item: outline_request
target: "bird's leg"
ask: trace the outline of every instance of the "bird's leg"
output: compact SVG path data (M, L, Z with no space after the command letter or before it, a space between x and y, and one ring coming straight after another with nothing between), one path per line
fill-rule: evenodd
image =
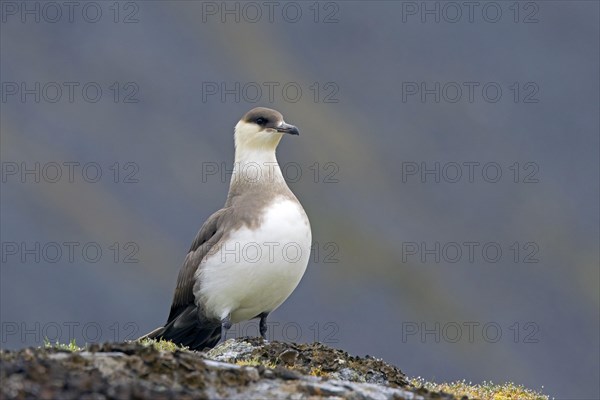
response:
M260 319L259 327L260 335L261 335L263 339L267 340L266 334L267 332L267 322L266 324L267 317L269 313L268 312L264 312L259 315Z
M227 316L221 320L221 337L220 341L223 342L226 340L227 333L230 328L232 326L229 314L228 316Z

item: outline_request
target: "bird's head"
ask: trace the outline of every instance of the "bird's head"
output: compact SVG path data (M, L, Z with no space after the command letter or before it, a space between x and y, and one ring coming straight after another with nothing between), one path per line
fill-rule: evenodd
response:
M235 143L236 149L242 150L254 150L258 151L263 150L274 151L284 134L298 135L299 131L296 127L285 122L282 115L278 111L271 109L262 107L258 107L251 110L245 114L235 127Z

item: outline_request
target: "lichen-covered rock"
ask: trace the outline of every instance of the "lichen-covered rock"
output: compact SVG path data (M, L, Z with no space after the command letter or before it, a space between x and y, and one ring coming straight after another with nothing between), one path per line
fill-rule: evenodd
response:
M185 350L165 351L138 343L111 343L88 346L85 350L72 352L57 349L29 348L13 352L3 350L0 354L0 399L229 399L303 399L307 398L346 399L452 399L452 396L433 393L409 387L403 373L397 368L371 357L362 358L350 356L345 352L319 344L300 344L272 342L248 338L230 340L205 353Z
M399 369L378 359L368 356L363 358L351 356L346 352L328 347L320 343L300 344L277 342L267 342L260 338L248 338L237 340L229 340L210 350L207 354L209 358L232 363L244 363L277 366L283 366L306 375L312 375L347 381L371 383L393 387L404 387L408 385L406 377Z

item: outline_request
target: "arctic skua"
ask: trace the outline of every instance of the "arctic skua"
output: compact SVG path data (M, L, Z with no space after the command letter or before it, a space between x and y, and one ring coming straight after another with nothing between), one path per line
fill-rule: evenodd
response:
M228 195L224 207L210 216L200 229L193 242L180 270L167 323L144 337L169 340L196 350L213 347L224 338L232 324L260 317L259 330L262 337L266 338L267 316L287 299L299 283L307 267L311 245L311 232L309 220L302 206L287 185L277 162L276 148L284 134L299 135L296 127L285 122L281 114L274 110L260 107L249 110L237 124L234 131L235 160Z

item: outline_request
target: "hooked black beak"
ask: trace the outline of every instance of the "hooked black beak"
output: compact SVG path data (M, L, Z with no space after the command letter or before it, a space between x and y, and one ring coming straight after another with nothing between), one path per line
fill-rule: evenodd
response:
M299 135L299 131L297 127L293 125L285 123L282 123L282 124L275 128L278 132L285 133L293 135Z

